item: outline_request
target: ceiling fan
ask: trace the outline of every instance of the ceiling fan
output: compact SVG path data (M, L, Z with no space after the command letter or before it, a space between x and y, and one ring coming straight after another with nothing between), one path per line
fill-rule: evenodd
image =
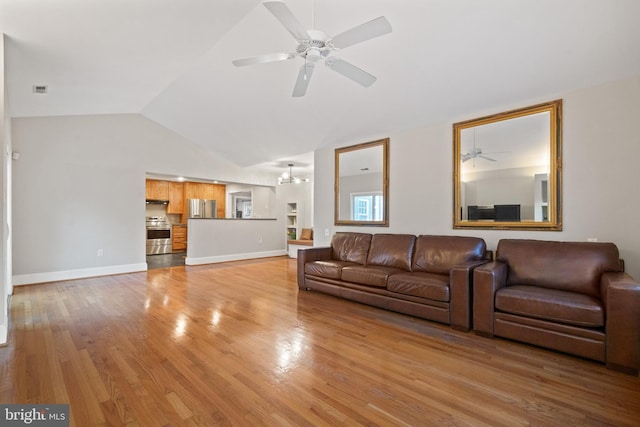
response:
M474 146L470 152L461 155L461 158L463 163L469 160L474 159L479 157L490 161L496 161L496 159L491 158L484 155L482 149L480 148L476 148L475 145Z
M296 40L298 44L294 52L281 52L240 59L231 62L236 66L242 66L294 59L301 56L305 62L301 67L292 93L292 97L300 97L305 95L316 63L323 59L326 66L359 84L367 88L376 81L376 77L348 62L330 55L334 52L345 48L391 32L391 25L384 16L369 21L332 37L317 29L306 30L283 2L279 1L268 1L263 4L280 22Z
M473 145L472 149L468 152L461 155L461 159L462 163L472 159L474 160L473 166L475 167L475 158L482 158L494 162L497 160L486 155L489 154L496 154L509 153L509 151L496 151L488 153L484 153L480 147L476 147L476 142L475 127L473 130Z

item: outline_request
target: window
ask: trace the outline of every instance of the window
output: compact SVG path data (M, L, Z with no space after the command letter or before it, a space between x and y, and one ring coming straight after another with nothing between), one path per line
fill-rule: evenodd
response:
M384 204L382 192L373 192L369 193L351 193L351 200L352 218L357 221L381 221L383 218Z

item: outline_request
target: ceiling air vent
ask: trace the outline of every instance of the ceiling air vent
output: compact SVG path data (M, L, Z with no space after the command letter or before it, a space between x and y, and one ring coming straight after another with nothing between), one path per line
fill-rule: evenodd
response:
M33 88L33 93L42 94L46 94L48 91L48 86L46 85L34 85Z

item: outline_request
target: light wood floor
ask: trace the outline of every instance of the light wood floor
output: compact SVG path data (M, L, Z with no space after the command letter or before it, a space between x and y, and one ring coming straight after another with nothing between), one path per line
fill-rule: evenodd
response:
M601 364L499 339L488 339L452 330L448 327L312 292L298 291L295 280L295 259L275 258L267 260L153 270L149 272L17 287L12 298L8 346L0 348L0 403L70 403L73 426L109 425L172 426L188 425L277 426L332 425L406 426L477 425L499 426L640 425L640 379L604 369Z

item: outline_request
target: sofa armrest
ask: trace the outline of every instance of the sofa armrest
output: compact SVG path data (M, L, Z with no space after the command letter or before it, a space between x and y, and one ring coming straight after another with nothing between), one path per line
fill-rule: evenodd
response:
M299 249L297 257L297 277L298 287L301 289L305 289L305 263L321 260L332 260L332 247L313 247L311 248Z
M607 367L637 375L640 369L640 284L629 275L621 272L616 273L608 272L602 274L601 283L601 294L605 305L606 321L606 361Z
M458 330L467 331L471 328L472 316L471 317L472 299L472 291L471 287L472 283L474 269L479 266L488 262L488 260L484 259L482 260L472 260L453 266L450 271L450 321L451 327Z
M473 326L474 330L477 334L492 337L494 329L495 292L506 285L506 281L508 269L508 265L501 262L493 261L488 263L481 265L474 269L473 276Z

